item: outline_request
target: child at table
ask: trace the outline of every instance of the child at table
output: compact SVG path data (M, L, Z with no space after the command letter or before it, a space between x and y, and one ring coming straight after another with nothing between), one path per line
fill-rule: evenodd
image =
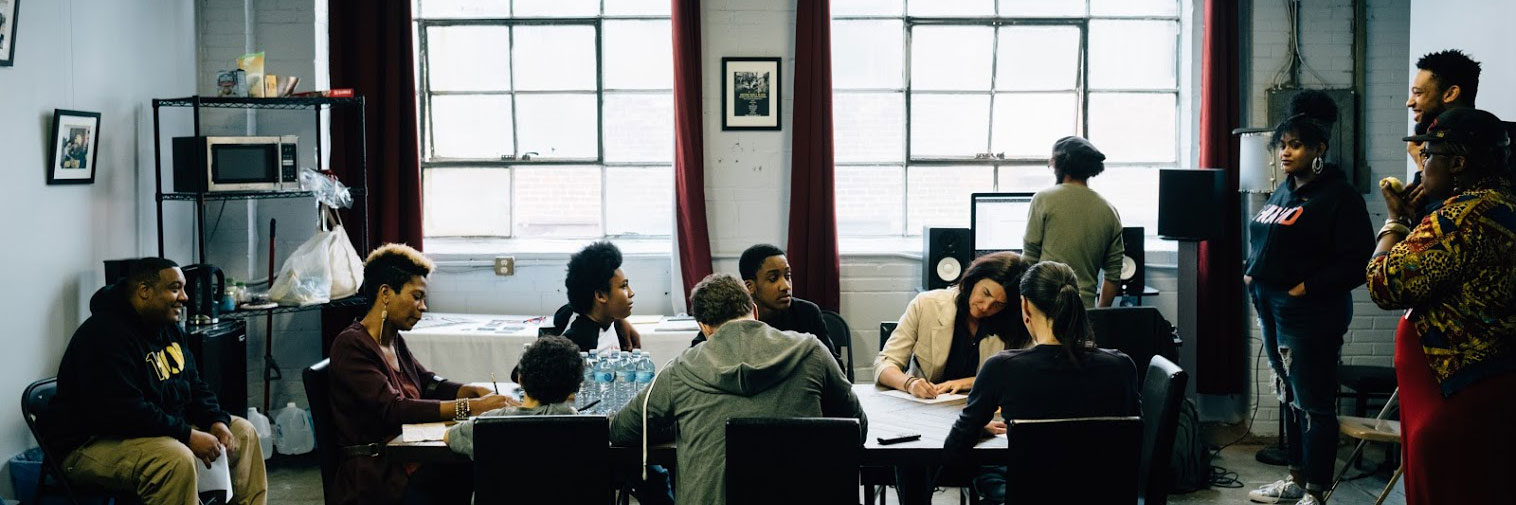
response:
M524 353L519 362L520 384L523 390L522 405L502 408L485 412L480 416L557 415L576 415L576 411L572 406L573 399L582 379L583 363L580 358L578 345L566 338L551 336L536 340ZM474 459L473 428L474 420L467 420L448 428L443 439L451 450Z

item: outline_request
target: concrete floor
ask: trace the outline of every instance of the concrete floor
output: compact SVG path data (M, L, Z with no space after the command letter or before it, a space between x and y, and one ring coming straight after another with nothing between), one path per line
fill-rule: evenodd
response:
M1212 464L1235 473L1241 487L1229 488L1215 487L1205 490L1171 496L1169 502L1178 505L1239 504L1247 502L1247 491L1283 477L1286 473L1283 467L1270 466L1255 461L1254 454L1262 445L1250 445L1234 445L1224 449ZM269 488L268 503L282 505L323 505L320 475L314 457L306 455L297 457L277 456L268 462ZM1390 471L1381 471L1375 474L1343 483L1330 503L1334 505L1371 505L1389 478ZM959 494L956 488L940 490L934 497L933 505L957 505ZM1367 468L1377 467L1384 457L1383 449L1372 446L1366 452L1366 463L1360 466ZM1385 503L1393 505L1403 505L1406 499L1398 482ZM1340 447L1339 466L1350 453L1353 446L1344 444ZM897 503L892 491L888 503ZM1350 476L1364 473L1355 470Z

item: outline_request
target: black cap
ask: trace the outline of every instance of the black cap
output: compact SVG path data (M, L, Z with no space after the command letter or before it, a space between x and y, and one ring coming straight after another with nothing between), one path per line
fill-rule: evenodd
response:
M1063 157L1071 161L1079 161L1088 160L1098 162L1104 161L1107 157L1087 140L1078 136L1066 136L1054 142L1051 155L1055 158Z
M1418 142L1430 141L1439 142L1450 142L1462 144L1475 148L1508 146L1510 142L1503 122L1497 117L1489 112L1472 108L1453 108L1442 113L1429 125L1425 134L1404 137L1403 141Z

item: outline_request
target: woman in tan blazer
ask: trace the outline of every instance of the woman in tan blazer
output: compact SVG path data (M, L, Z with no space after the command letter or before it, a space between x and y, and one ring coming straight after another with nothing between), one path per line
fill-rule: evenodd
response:
M982 256L971 264L958 284L948 288L929 291L917 295L909 305L894 331L874 361L875 383L879 386L908 392L919 398L935 398L938 394L963 392L971 389L979 366L1000 350L1024 348L1030 340L1017 308L1020 278L1028 267L1015 252L1003 252Z

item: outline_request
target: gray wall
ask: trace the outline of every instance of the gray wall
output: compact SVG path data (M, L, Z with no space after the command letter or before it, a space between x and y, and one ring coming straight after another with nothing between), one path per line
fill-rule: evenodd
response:
M6 323L5 351L0 354L0 381L6 385L7 404L13 407L26 383L53 375L71 333L88 315L88 297L103 283L102 260L156 253L153 201L150 99L193 95L195 33L193 20L194 4L189 0L33 0L21 2L14 67L0 67L0 165L7 168L8 178L0 187L0 210L9 242L2 252L9 286L0 297L12 319ZM102 113L96 182L92 185L46 186L44 168L48 164L52 117L55 107ZM8 458L34 444L17 409L0 409L0 457ZM183 230L189 226L182 204L169 203L169 257L186 261ZM0 496L12 496L9 477L0 475Z

